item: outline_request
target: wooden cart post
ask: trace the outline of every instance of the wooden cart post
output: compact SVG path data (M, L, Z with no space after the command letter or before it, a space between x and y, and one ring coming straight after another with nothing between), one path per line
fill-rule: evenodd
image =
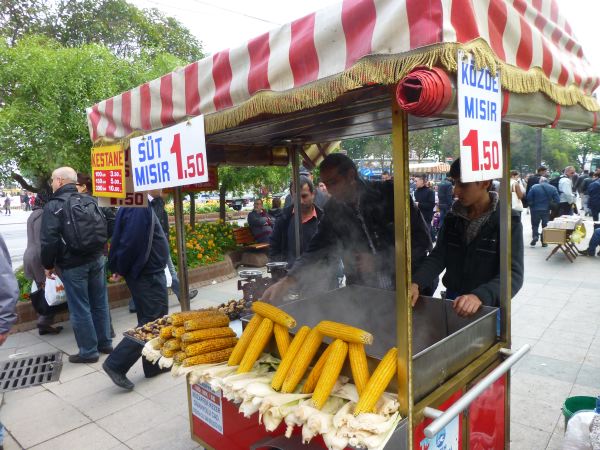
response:
M182 189L180 186L175 188L174 197L175 226L176 232L176 243L178 263L178 275L180 286L179 300L182 311L190 311L189 287L187 267L187 257L185 243L185 233L182 198Z

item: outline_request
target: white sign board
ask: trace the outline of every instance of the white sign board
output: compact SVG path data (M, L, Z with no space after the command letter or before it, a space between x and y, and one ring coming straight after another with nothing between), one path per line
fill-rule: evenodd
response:
M124 150L125 156L125 187L126 194L125 198L118 198L98 197L98 205L101 207L147 207L148 203L147 194L140 192L134 192L133 187L133 181L131 163L131 153L129 148Z
M419 443L421 450L459 450L459 444L458 440L459 430L459 417L457 416L433 438L430 439L426 438Z
M222 390L213 390L209 384L205 383L193 384L191 390L192 410L192 414L200 420L221 434L223 434Z
M463 182L470 182L501 178L502 174L501 112L501 88L498 75L494 76L486 69L476 69L472 56L459 51L457 80L461 168L461 178Z
M132 170L134 188L135 192L201 183L208 181L208 175L204 127L204 116L198 116L187 121L156 132L150 133L144 136L131 139L130 144L131 150Z

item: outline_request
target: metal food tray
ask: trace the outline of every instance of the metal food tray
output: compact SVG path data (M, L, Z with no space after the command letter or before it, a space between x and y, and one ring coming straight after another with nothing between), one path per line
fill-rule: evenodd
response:
M136 338L130 334L126 333L128 332L124 332L122 333L124 337L139 344L143 346L150 341L146 341Z
M474 315L468 318L459 317L453 310L451 301L427 297L422 297L413 309L413 381L415 402L419 401L494 345L496 338L496 318L497 308L484 306ZM315 326L322 320L332 320L361 328L372 333L374 337L373 345L366 347L371 373L390 347L397 346L395 292L357 286L350 286L285 304L280 307L293 316L299 325ZM393 391L397 389L395 376L389 388Z

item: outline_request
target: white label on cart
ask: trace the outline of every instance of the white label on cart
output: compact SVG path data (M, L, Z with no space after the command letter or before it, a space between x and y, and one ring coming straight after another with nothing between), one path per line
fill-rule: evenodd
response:
M421 450L458 450L459 448L458 444L459 424L459 417L457 416L433 438L431 439L426 438L421 441L419 445Z
M502 154L501 131L502 100L500 82L498 74L492 75L488 69L477 69L471 53L458 52L458 70L457 77L461 171L461 178L463 182L472 182L500 178L502 174Z
M221 390L214 390L206 383L192 385L191 393L192 401L192 414L200 420L221 434L223 434L222 392Z

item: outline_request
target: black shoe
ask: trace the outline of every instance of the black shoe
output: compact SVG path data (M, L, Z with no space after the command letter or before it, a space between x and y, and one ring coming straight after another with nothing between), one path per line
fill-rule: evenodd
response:
M546 243L542 243L542 247L548 247L548 244Z
M39 335L54 334L58 334L63 330L63 326L57 326L55 327L47 325L37 325L38 329Z
M69 355L69 359L68 357L69 362L74 363L94 363L98 361L99 357L86 358L82 357L79 355Z
M129 308L129 312L132 313L136 313L136 309Z
M535 247L536 243L537 245L537 241L538 240L534 239L530 242L530 245L531 247Z
M190 300L196 297L198 293L198 289L193 289L189 291L189 300Z
M123 374L117 372L113 370L107 366L106 362L104 362L102 367L105 372L113 382L113 383L122 388L128 390L133 390L134 384Z
M109 347L99 348L98 349L99 352L104 354L108 354L112 353L114 347L110 346Z

